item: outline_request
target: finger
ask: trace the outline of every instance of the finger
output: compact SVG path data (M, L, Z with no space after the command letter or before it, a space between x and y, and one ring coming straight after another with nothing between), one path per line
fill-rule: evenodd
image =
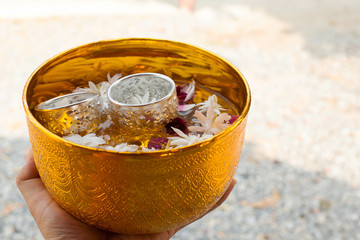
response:
M26 180L39 177L39 174L36 168L33 156L33 152L31 148L27 153L26 158L25 165L21 168L17 176L17 182L20 181L26 181Z
M237 180L233 179L229 186L223 195L219 200L206 214L214 210L220 206L224 202L225 202L228 197L232 191L235 186L237 182Z
M18 187L28 205L30 212L34 216L35 220L39 219L43 208L45 208L51 203L52 199L42 182L40 178L34 162L33 152L30 150L26 157L26 162L24 166L20 170L17 176L16 181Z

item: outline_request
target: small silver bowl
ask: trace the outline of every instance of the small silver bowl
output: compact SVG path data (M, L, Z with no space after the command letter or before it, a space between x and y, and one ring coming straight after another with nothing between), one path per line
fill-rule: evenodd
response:
M34 108L36 117L42 125L52 132L61 136L73 133L76 134L83 134L95 131L100 121L100 113L97 108L98 95L95 93L78 92L80 93L72 93L54 98L41 103Z
M120 127L129 131L141 133L145 131L150 132L155 132L164 128L164 124L168 123L172 119L178 116L178 103L175 82L170 78L164 75L156 73L139 73L126 76L113 83L108 90L108 95L110 110L110 115L114 123Z

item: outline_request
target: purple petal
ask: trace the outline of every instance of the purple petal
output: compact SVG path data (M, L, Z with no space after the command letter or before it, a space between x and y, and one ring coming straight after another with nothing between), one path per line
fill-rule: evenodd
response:
M179 86L176 87L177 95L179 104L185 104L192 99L195 95L195 83L193 82L191 83Z
M152 149L153 148L159 150L162 148L162 145L159 143L149 141L148 145L148 149Z
M160 138L155 138L151 140L151 141L160 143L165 144L169 141L168 140L167 138L162 138L158 137Z
M148 146L147 148L149 149L154 148L158 150L162 149L163 144L165 144L169 141L168 140L167 138L154 138L149 141Z
M240 116L236 115L235 115L231 116L231 117L229 121L229 124L232 124L235 120L236 122L236 119Z

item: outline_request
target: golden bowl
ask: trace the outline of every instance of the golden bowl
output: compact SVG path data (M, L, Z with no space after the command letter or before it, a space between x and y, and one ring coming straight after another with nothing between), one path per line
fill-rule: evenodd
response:
M193 46L177 42L153 39L122 39L110 41L103 41L89 44L72 49L53 57L38 68L29 78L23 91L23 103L26 114L31 144L34 151L34 157L41 179L52 196L64 209L83 222L105 230L124 233L151 233L163 231L187 224L197 218L211 208L223 194L234 176L239 160L244 139L246 121L250 105L250 91L246 80L238 70L225 60L209 52ZM195 79L196 85L212 90L225 97L234 105L240 117L229 127L217 135L202 142L182 148L152 152L119 153L77 145L54 134L45 128L34 116L34 107L40 103L57 96L71 93L75 88L87 85L89 80L98 83L105 80L108 72L112 74L121 72L123 76L144 72L162 73L175 81L190 82Z

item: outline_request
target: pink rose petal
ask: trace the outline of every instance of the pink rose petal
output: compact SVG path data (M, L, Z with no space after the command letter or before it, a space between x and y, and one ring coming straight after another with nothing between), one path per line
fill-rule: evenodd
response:
M195 104L182 104L184 105L180 105L178 106L178 110L179 112L183 112L193 109L195 106Z

